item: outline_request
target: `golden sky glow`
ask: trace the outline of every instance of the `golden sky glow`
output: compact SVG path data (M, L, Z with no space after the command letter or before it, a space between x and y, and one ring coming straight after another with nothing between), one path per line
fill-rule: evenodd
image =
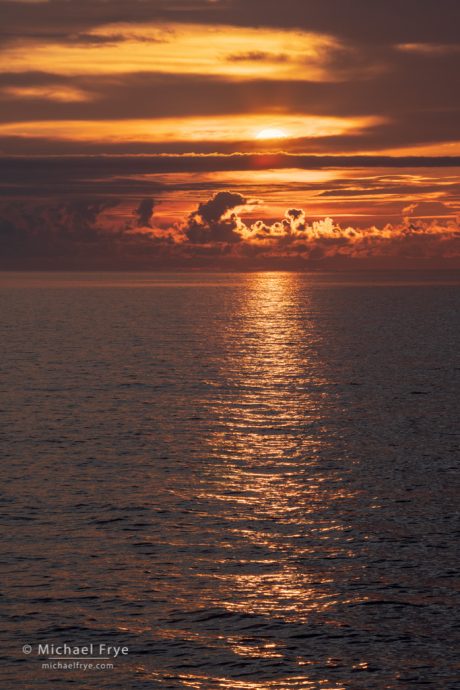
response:
M6 134L22 137L52 137L56 139L72 139L78 141L96 141L102 139L109 141L127 141L140 140L148 142L189 141L246 141L288 138L312 138L336 135L370 126L378 122L378 118L346 118L280 114L275 116L254 114L246 116L217 116L196 118L192 117L125 120L61 121L27 122L0 124L0 134Z
M162 268L162 261L248 266L304 268L305 262L359 260L423 262L456 260L460 209L460 124L458 24L432 0L418 4L416 21L409 3L400 4L397 23L384 4L352 0L342 13L336 0L289 0L285 3L265 0L17 0L0 0L0 152L5 189L0 206L0 235L11 248L12 266L25 247L59 264L62 250L54 251L55 237L67 238L71 266L75 252L69 238L82 236L83 245L94 231L104 266L113 267L125 251L134 252L130 265L136 269L151 254ZM130 240L123 249L114 248L113 261L102 230ZM50 229L51 237L38 242L37 227Z
M332 37L292 30L182 24L154 25L110 24L88 33L85 44L64 44L50 41L44 44L19 41L6 49L0 61L0 68L12 71L21 71L28 68L32 58L35 70L52 71L60 75L103 74L120 74L134 72L152 71L163 73L221 75L234 78L299 79L322 80L328 75L325 65L329 49L339 43Z
M63 85L50 85L48 86L30 86L4 87L1 91L7 96L12 96L16 98L30 99L42 99L66 103L81 102L91 100L92 96L83 90Z
M275 139L286 138L288 135L285 130L280 128L273 127L271 128L266 128L259 131L256 135L256 139Z

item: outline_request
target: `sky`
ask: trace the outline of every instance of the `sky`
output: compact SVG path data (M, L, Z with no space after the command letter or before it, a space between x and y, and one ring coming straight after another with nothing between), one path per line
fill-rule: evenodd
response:
M0 270L315 270L460 268L460 40L460 2L454 0L129 0L0 0Z

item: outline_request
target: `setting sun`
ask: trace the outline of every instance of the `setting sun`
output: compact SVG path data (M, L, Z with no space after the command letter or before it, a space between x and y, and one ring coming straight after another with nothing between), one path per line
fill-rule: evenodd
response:
M257 133L256 139L270 139L285 138L288 136L286 132L279 128L265 128Z

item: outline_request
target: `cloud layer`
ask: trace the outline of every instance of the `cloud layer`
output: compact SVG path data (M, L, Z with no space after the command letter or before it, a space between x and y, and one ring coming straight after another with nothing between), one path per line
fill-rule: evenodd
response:
M458 30L460 15L459 0L373 0L192 0L0 0L0 266L4 268L304 268L319 266L440 266L457 264L460 199L460 110ZM265 130L282 133L273 139L258 136Z
M460 152L460 92L456 86L460 64L457 30L460 20L460 6L457 0L443 0L442 9L436 0L407 0L397 3L397 21L393 5L382 1L304 0L224 0L175 3L164 0L132 0L127 8L125 0L54 0L32 3L0 0L0 64L0 151L7 153L70 153L78 150L77 133L61 140L43 135L43 122L59 131L70 121L89 122L98 128L98 145L94 143L85 149L105 153L128 152L229 152L255 150L254 142L235 127L225 141L211 144L206 136L192 144L177 137L153 145L140 124L138 137L117 146L115 134L123 131L124 121L268 114L275 118L284 114L322 118L381 118L373 127L351 128L340 135L311 136L294 133L283 145L290 152L339 153L387 152L407 148L415 152L443 144L454 154ZM2 125L13 127L12 134L1 130ZM19 125L28 122L27 131Z
M55 205L10 203L3 208L0 224L0 268L13 270L70 268L79 269L152 269L199 268L215 270L228 269L295 268L299 269L341 267L460 267L460 229L458 218L438 219L424 219L408 216L396 224L359 228L336 223L330 218L311 220L302 208L289 208L279 220L268 223L261 219L246 221L243 212L250 207L257 209L258 202L235 192L221 191L202 203L185 219L167 227L155 223L154 199L144 198L127 219L115 213L120 200L101 201L85 200ZM408 215L417 209L408 209Z

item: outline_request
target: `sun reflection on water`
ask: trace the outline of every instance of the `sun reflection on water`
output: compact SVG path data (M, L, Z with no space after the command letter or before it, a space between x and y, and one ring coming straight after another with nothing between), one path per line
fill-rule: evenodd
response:
M327 672L332 668L326 658L310 649L310 639L330 634L333 640L345 625L338 609L350 601L350 594L342 587L355 556L349 544L347 511L354 494L347 479L349 468L345 460L336 456L336 445L330 437L331 383L319 354L324 348L318 297L307 281L295 274L274 272L245 275L224 297L226 319L219 320L208 349L210 359L205 378L205 408L194 414L197 425L192 463L172 495L183 518L168 531L162 546L182 555L183 560L168 566L158 593L166 602L169 597L173 613L154 629L157 643L195 651L208 650L207 675L199 675L197 662L183 674L173 665L153 674L146 670L145 677L161 685L178 687L256 690L299 688L341 688ZM279 670L289 666L290 676Z
M206 687L216 688L216 690L348 690L342 685L332 685L327 681L308 681L303 675L295 676L287 676L273 681L271 680L259 681L229 679L221 676L215 676L211 677L197 674L182 674L173 678L180 683L180 687L201 690ZM160 676L154 673L148 676L152 681L160 680ZM139 667L137 671L144 675L144 667Z
M209 416L217 421L208 434L209 461L204 466L196 495L208 508L208 516L223 515L226 522L216 530L215 539L220 545L227 544L227 549L214 564L212 573L201 574L203 598L207 598L211 607L228 612L305 625L319 616L329 616L328 625L334 624L333 612L338 600L335 578L331 574L331 564L354 555L344 547L347 524L339 507L351 499L353 493L344 483L344 468L332 461L324 463L322 456L329 443L325 430L324 396L329 382L318 366L316 353L322 336L310 315L317 307L304 293L300 301L298 292L303 286L292 273L262 273L248 276L244 291L236 301L232 320L225 325L226 356L219 376L226 384L216 390ZM283 646L260 640L227 637L223 643L239 656L256 656L261 660L283 656ZM229 683L221 678L216 686L238 688L309 687L307 675L281 683ZM304 658L297 663L304 671L309 662ZM323 687L316 681L311 687Z

